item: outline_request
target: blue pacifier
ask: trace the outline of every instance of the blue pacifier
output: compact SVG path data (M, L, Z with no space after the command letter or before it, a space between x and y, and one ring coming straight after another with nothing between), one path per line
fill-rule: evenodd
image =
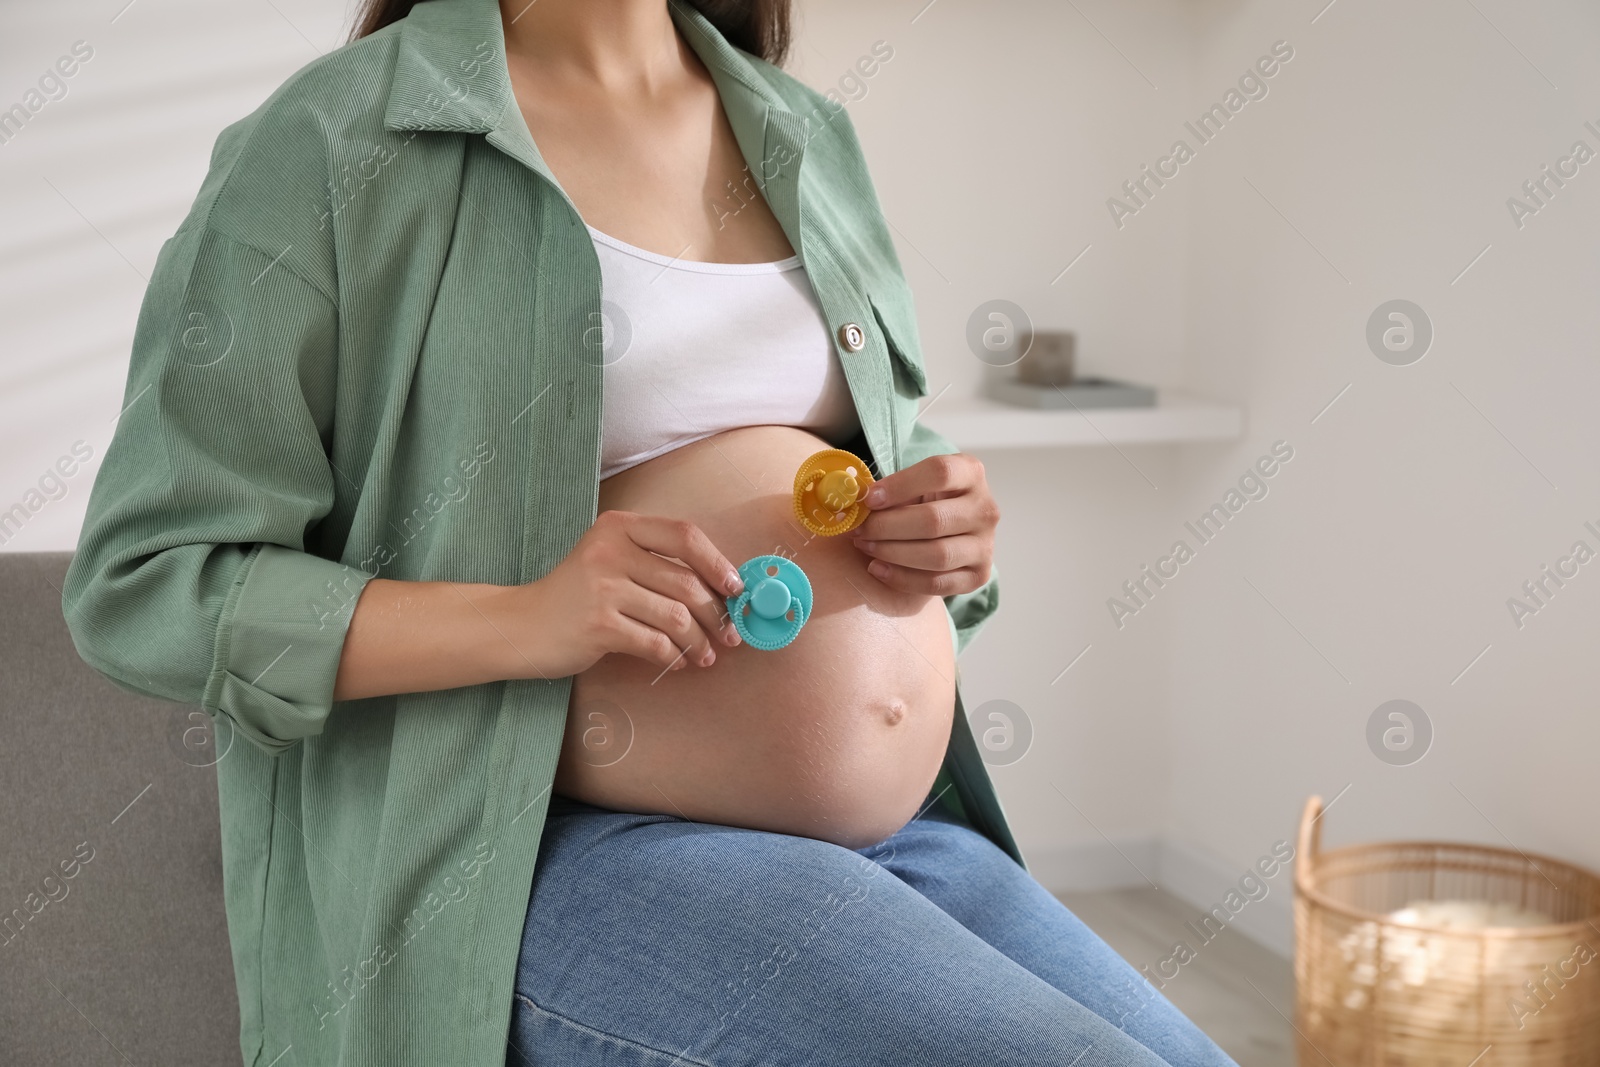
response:
M726 598L729 614L739 635L752 648L768 651L780 649L792 642L810 616L813 596L810 582L799 566L785 556L763 555L750 559L737 569L745 585L739 596Z

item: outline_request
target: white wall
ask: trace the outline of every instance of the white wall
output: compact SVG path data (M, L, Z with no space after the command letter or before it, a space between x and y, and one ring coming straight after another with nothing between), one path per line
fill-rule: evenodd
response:
M979 367L961 341L968 314L985 299L1013 299L1042 325L1075 328L1086 371L1194 390L1247 408L1247 436L1237 444L999 452L983 456L1002 503L1003 612L961 661L969 702L1009 698L1029 712L1036 738L1025 759L992 771L1035 870L1053 885L1142 884L1146 874L1204 905L1293 827L1305 796L1345 792L1325 823L1328 841L1445 836L1549 852L1600 868L1592 798L1600 740L1594 643L1600 627L1600 563L1586 568L1519 632L1504 605L1522 584L1600 521L1595 419L1600 161L1590 165L1519 231L1504 207L1520 184L1600 123L1600 14L1580 1L1381 4L1226 0L1017 0L1004 4L803 0L795 71L819 88L834 85L880 39L895 50L851 107L916 295L934 388L972 389ZM0 17L0 105L19 98L35 75L84 38L96 56L0 155L0 508L18 499L79 438L100 454L116 414L143 278L198 187L215 133L342 34L343 12L310 0L261 5L178 0L115 2L61 9L8 7ZM1119 631L1104 604L1280 438L1296 455L1215 541ZM1104 203L1278 39L1296 54L1232 123L1120 230ZM1388 767L1367 750L1364 725L1377 704L1400 696L1420 703L1438 730L1432 752L1412 767ZM1409 368L1380 364L1363 340L1368 314L1397 296L1420 303L1438 329L1432 351ZM11 551L72 546L94 464L5 547ZM1287 877L1240 926L1285 947Z
M1505 200L1581 138L1600 151L1600 74L1600 10L1577 0L1528 5L1492 0L1376 5L1343 1L1310 25L1318 4L1207 3L1196 45L1196 85L1217 88L1267 41L1286 36L1298 53L1256 119L1196 173L1187 282L1188 384L1248 406L1252 433L1238 448L1182 451L1187 513L1196 510L1271 440L1286 438L1298 451L1271 497L1241 514L1237 531L1169 605L1173 635L1168 696L1171 763L1164 832L1240 862L1289 825L1304 794L1348 792L1325 820L1329 842L1435 836L1545 852L1600 869L1600 832L1594 820L1600 696L1600 565L1588 566L1519 631L1505 601L1580 538L1600 549L1585 520L1600 526L1597 329L1600 324L1600 161L1589 164L1519 231ZM1416 301L1435 323L1434 347L1419 363L1397 368L1374 359L1362 337L1368 314L1393 297ZM1394 697L1417 702L1437 728L1432 752L1410 767L1387 766L1368 752L1363 727L1374 707ZM1304 234L1303 240L1245 182L1249 178ZM1311 420L1348 383L1349 391L1312 426Z
M5 4L0 11L0 112L19 102L80 41L79 53L92 53L16 134L0 141L0 512L19 502L47 500L0 551L66 550L75 544L90 486L119 411L136 315L157 253L188 211L206 171L215 137L224 126L248 113L296 69L343 40L344 6L312 0L277 0L263 4L198 0L98 0L73 5ZM73 473L61 483L40 480L65 456ZM80 468L72 455L79 441L93 459Z

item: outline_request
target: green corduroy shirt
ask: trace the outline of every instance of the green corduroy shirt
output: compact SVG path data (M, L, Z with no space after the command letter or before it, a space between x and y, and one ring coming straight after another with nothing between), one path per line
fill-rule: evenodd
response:
M332 691L352 606L370 577L517 584L538 580L562 560L596 517L602 411L601 270L583 220L540 156L513 97L495 0L426 0L405 19L308 64L254 112L221 132L194 207L160 253L138 318L121 417L97 478L62 606L84 660L127 690L205 707L216 721L226 909L238 988L245 1064L499 1066L504 1060L520 937L564 725L571 679L519 680L335 704ZM955 447L914 419L926 382L911 297L846 111L766 62L733 47L691 6L669 0L675 25L711 73L751 174L801 259L832 331L854 322L866 335L859 352L838 348L863 430L854 442L884 474ZM950 808L1023 863L965 717L958 689L954 727L938 786ZM959 650L997 606L994 577L982 590L946 599Z

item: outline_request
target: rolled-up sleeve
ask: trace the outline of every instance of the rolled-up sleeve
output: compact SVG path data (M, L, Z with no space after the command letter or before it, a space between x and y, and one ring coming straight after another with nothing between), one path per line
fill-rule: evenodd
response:
M350 614L369 575L308 550L308 539L335 505L337 473L330 462L338 334L337 309L330 294L291 268L288 252L256 248L193 216L161 250L137 323L122 413L91 493L85 522L63 591L63 610L77 650L89 664L123 689L202 707L227 718L247 739L274 755L322 730L329 708Z
M961 654L999 608L999 566L992 562L988 581L982 587L967 593L943 597L951 622L957 656ZM949 439L927 427L919 420L913 425L904 449L904 466L908 466L934 455L957 453L959 449Z

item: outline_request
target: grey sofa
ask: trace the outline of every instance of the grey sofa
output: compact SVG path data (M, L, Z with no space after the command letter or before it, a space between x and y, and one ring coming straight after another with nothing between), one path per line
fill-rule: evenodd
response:
M62 617L60 592L70 553L0 553L0 791L0 1063L10 1067L148 1064L215 1066L240 1063L237 1002L224 914L215 770L216 744L204 712L121 691L79 660Z

